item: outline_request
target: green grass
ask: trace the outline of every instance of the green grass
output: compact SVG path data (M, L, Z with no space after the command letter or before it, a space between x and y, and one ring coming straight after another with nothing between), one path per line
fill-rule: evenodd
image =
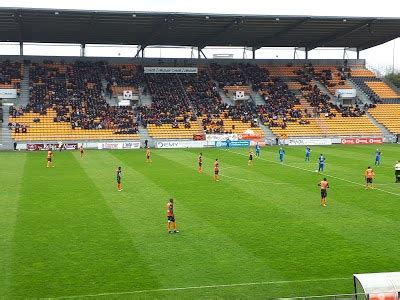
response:
M400 255L398 240L400 197L400 184L394 184L393 164L400 158L399 145L382 145L382 166L376 169L376 190L363 189L363 173L368 165L373 165L375 146L344 146L312 147L312 163L304 163L304 147L288 147L284 165L278 164L277 147L262 149L261 159L256 159L252 167L247 166L247 149L204 149L204 174L197 174L197 157L199 150L153 150L153 163L145 163L144 151L86 151L86 157L81 161L78 152L56 152L54 158L55 168L46 168L46 153L0 152L0 212L0 297L54 297L96 295L100 298L251 298L281 297L352 293L352 273L399 271ZM317 155L321 152L327 156L326 174L331 186L328 196L328 208L319 207L318 183L324 175L315 173ZM166 204L169 197L175 197L175 211L179 234L168 235L166 231ZM124 190L118 193L115 184L115 169L122 165ZM221 182L213 182L212 162L218 157L221 164Z

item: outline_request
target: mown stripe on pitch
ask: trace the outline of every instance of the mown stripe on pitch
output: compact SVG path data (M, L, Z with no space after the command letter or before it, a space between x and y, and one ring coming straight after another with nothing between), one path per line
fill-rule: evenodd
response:
M150 244L155 242L162 247L167 242L169 237L165 235L166 226L165 215L165 208L166 202L172 195L176 200L176 210L178 227L181 231L176 237L173 246L173 254L170 260L171 264L177 266L169 271L163 269L159 270L161 278L165 278L165 286L169 286L168 273L173 277L175 283L188 284L203 284L213 282L221 282L232 278L247 279L254 276L259 277L266 274L279 276L279 271L271 269L268 263L253 255L220 229L214 222L209 221L210 216L205 213L199 214L192 211L191 202L197 202L197 206L202 206L208 210L212 207L206 208L207 203L198 203L193 193L191 197L182 197L180 183L174 175L178 170L170 164L163 165L155 161L159 158L155 153L153 164L145 163L141 156L127 155L123 152L112 151L111 154L123 162L124 168L130 168L126 176L140 179L139 184L132 180L133 187L140 195L140 190L150 186L150 194L146 195L142 199L132 200L140 206L147 202L153 203L148 208L149 212L144 216L148 219L150 229L142 236ZM154 262L158 260L162 263L163 256L158 256L157 250L152 247L148 250L149 255ZM153 234L151 231L161 232L161 236L154 241L149 240L144 236ZM190 179L186 178L187 182L183 184L187 187L191 184ZM134 222L126 219L126 226L135 227L128 225ZM156 222L157 226L151 227L150 222ZM123 223L123 211L120 210L121 219ZM251 275L247 270L250 269L254 271ZM158 216L152 215L156 210Z
M9 288L12 269L12 255L16 221L17 217L18 203L20 198L21 182L24 171L24 167L26 159L27 153L4 152L0 154L0 164L1 168L0 175L0 183L1 187L0 198L0 210L1 212L0 225L0 296L8 297L9 293Z
M334 211L321 212L318 203L319 196L317 186L314 190L307 186L303 187L295 186L292 190L288 190L287 186L274 187L267 190L264 201L269 201L271 197L276 197L278 201L271 201L276 207L293 215L302 215L307 216L307 223L317 226L321 230L316 230L315 235L325 236L329 240L336 236L337 242L337 246L342 245L344 249L349 248L362 250L367 249L368 257L379 257L381 253L381 246L386 243L385 248L389 250L395 248L395 229L399 224L393 212L390 220L384 215L375 214L372 210L367 210L349 205L345 202L339 201L332 206ZM229 184L235 185L237 189L249 194L249 198L262 200L258 196L260 189L264 187L268 188L268 183L264 184L245 185L240 183L234 183L230 182ZM185 151L180 154L178 159L169 152L156 153L178 164L183 165L194 170L195 166L186 163L186 159L181 158L190 152ZM393 235L393 245L387 245L387 236L380 235L379 231L383 227L391 226L394 228L386 234ZM398 255L392 251L388 251L386 256L382 260L389 265L390 259L399 260ZM272 196L268 194L279 188L279 193ZM240 156L247 161L246 154L242 151ZM353 227L357 234L348 230L349 226ZM226 153L231 151L220 151L226 158ZM287 168L285 165L273 164L279 167ZM309 177L315 177L314 173L310 173ZM246 203L246 206L254 204L252 202ZM235 157L238 153L230 153ZM300 171L301 176L307 175ZM312 186L317 185L314 181ZM236 160L232 156L231 160ZM245 170L248 167L244 165ZM339 218L342 222L338 222ZM225 164L221 162L222 166Z
M21 199L17 219L13 263L12 291L11 296L26 297L54 297L66 294L94 292L98 292L99 287L109 290L124 290L127 286L146 287L150 288L158 285L150 270L142 262L140 254L134 246L125 230L119 224L106 204L104 199L91 179L86 174L71 152L56 152L54 158L55 168L46 168L43 153L30 155L27 160L23 177Z

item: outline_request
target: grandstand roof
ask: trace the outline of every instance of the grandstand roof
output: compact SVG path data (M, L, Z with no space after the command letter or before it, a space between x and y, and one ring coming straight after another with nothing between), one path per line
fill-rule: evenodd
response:
M363 50L384 43L400 36L400 18L293 16L205 14L182 13L100 11L72 10L8 8L1 8L0 13L0 41L96 44L129 44L146 46L151 45L196 46L200 47L211 46L243 46L259 48L264 47L304 47L310 50L319 47L349 47Z

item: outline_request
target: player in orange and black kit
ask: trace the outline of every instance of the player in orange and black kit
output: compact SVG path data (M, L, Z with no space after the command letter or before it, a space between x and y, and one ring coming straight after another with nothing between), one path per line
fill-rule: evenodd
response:
M202 154L201 152L198 158L198 173L202 173L202 165L203 161Z
M253 151L250 151L249 154L248 165L250 165L248 166L253 165L253 160L254 156Z
M83 146L82 144L80 147L80 158L82 159L84 155L84 151Z
M54 167L53 162L52 164L52 160L53 154L51 150L50 149L47 153L47 167Z
M121 167L118 167L117 171L116 169L117 174L116 172L117 187L118 191L122 191L121 177L122 172Z
M214 179L215 181L219 181L219 163L217 158L216 161L214 163Z
M152 162L151 157L151 151L149 147L147 147L146 152L146 162Z
M321 194L321 200L320 205L326 207L327 205L326 196L327 198L327 189L329 188L329 184L326 178L325 178L317 185L320 186Z
M174 200L171 198L167 204L167 227L168 233L177 233L180 231L177 231L176 227L176 223L174 213ZM173 226L174 231L171 231L171 223Z
M373 170L369 165L365 172L366 185L365 189L372 188L373 188L373 179L375 175Z

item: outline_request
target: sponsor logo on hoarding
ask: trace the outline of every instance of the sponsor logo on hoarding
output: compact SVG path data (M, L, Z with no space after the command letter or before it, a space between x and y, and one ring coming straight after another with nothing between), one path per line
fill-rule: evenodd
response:
M229 140L234 141L232 140L237 140L239 139L239 135L237 134L206 134L206 140L211 142L220 141L226 141L229 137Z
M342 145L343 144L382 144L383 142L383 138L345 138L341 140Z
M136 142L125 142L122 144L122 148L125 149L139 149L140 147L140 142L138 141Z
M330 145L332 144L332 140L330 139L326 139L326 138L324 139L287 139L286 142L289 145Z
M156 145L157 148L201 148L205 146L206 146L207 143L204 141L163 141L161 142L157 142Z
M198 68L196 67L144 67L144 73L163 73L167 74L170 73L192 73L197 74L198 70Z
M27 148L26 149L30 151L47 150L53 149L52 150L60 148L58 143L33 143L35 144L29 143L31 144L27 144ZM74 150L78 149L78 144L76 143L66 143L68 144L63 144L63 148L67 150Z
M240 140L236 141L230 141L229 146L232 147L249 147L250 145L250 141L248 140ZM225 141L216 141L215 143L215 147L227 147L227 142Z

